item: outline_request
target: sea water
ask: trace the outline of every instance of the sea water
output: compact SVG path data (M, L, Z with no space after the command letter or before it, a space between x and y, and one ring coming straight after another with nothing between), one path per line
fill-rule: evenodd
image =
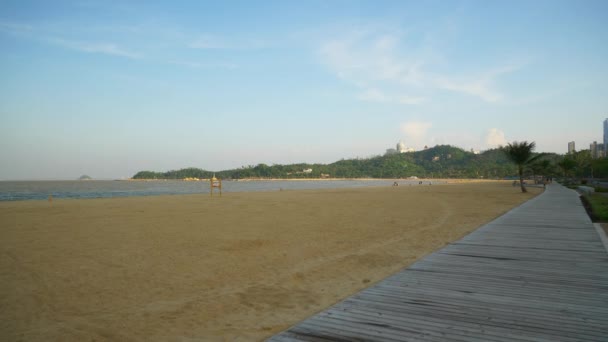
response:
M210 189L209 182L203 181L157 180L145 181L128 181L95 180L91 181L0 181L0 201L33 200L47 199L51 195L55 198L104 198L138 196L150 196L157 195L209 193ZM224 193L235 192L246 192L314 189L349 188L377 186L392 186L396 182L400 185L420 185L420 180L275 180L269 181L258 180L254 181L222 181L222 189ZM422 185L437 184L441 181L423 180Z

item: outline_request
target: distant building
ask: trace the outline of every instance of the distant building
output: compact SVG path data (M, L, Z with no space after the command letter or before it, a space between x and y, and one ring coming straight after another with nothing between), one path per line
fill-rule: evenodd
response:
M608 118L604 120L603 125L603 149L604 151L608 151Z
M575 152L575 142L573 141L569 142L568 143L568 154L571 154Z
M594 142L590 144L590 153L592 158L595 159L606 157L605 156L604 144L598 144L595 140Z
M385 155L389 155L396 154L398 153L396 149L390 148L386 150Z
M596 141L594 141L594 142L590 144L590 153L592 158L595 159L599 158L598 155L598 145Z
M415 149L410 147L406 147L404 143L401 141L396 145L396 149L398 153L415 152Z

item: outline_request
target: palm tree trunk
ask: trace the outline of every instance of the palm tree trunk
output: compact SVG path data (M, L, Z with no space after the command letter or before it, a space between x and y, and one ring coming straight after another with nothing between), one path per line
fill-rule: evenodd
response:
M526 193L527 191L524 185L523 174L523 166L521 165L519 165L519 171L520 183L521 189L523 193Z

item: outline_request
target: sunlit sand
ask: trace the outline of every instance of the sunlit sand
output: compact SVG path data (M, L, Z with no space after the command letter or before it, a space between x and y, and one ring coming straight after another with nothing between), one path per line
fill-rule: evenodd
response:
M0 202L0 323L0 340L69 341L96 340L259 340L278 332L353 293L402 269L421 257L466 234L542 191L533 187L524 195L508 181L424 186L408 186L330 190L282 191L259 193L225 193L221 196L194 195L82 200L54 200L51 207L47 201Z

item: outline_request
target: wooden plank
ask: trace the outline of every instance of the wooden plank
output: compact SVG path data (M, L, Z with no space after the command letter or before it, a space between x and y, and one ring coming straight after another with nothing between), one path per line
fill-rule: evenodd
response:
M374 300L370 305L369 298L358 297L349 299L330 312L358 308L359 310L385 314L384 317L398 318L409 315L414 314L416 318L427 320L431 317L446 317L454 315L471 319L475 318L484 323L490 320L495 323L499 322L508 323L522 321L529 325L534 325L538 327L547 327L559 325L557 330L567 330L575 332L579 330L581 325L585 326L585 334L601 334L607 322L595 320L593 314L586 318L573 311L555 312L555 310L550 310L533 307L526 308L527 316L521 316L522 308L512 305L499 305L495 307L490 307L482 302L472 300L468 302L441 302L427 300L423 301L419 299L406 302L402 301Z
M485 302L474 298L467 300L444 300L444 297L410 299L405 301L379 295L373 297L367 296L359 296L350 298L336 307L332 311L353 307L363 307L372 311L391 312L387 317L403 314L414 313L423 317L445 317L453 315L470 319L478 319L482 322L486 323L490 316L492 322L512 322L523 321L530 325L549 326L556 326L558 330L580 330L581 324L586 327L585 333L600 332L605 329L606 320L598 320L594 318L598 315L578 312L574 310L564 310L560 313L555 307L545 308L530 306L525 307L526 316L522 316L522 306L509 304L490 306Z
M575 192L558 185L550 185L543 194L523 204L474 232L413 264L408 268L304 321L273 337L269 341L553 341L608 341L608 256Z
M546 334L545 326L535 327L523 319L518 322L503 322L464 315L433 315L433 312L412 311L408 313L402 312L384 316L375 315L364 307L352 307L341 312L333 310L320 316L328 315L334 318L340 318L346 321L357 322L365 322L365 324L372 324L383 325L386 330L392 329L396 331L402 326L419 331L426 336L440 337L439 341L445 340L448 331L451 339L460 337L464 340L503 341L507 337L509 341L516 340L538 340ZM594 338L598 335L587 331L582 335L577 331L557 330L552 328L553 341L558 337L563 340L579 341L583 338ZM517 330L529 332L523 338ZM483 331L483 338L479 335Z

